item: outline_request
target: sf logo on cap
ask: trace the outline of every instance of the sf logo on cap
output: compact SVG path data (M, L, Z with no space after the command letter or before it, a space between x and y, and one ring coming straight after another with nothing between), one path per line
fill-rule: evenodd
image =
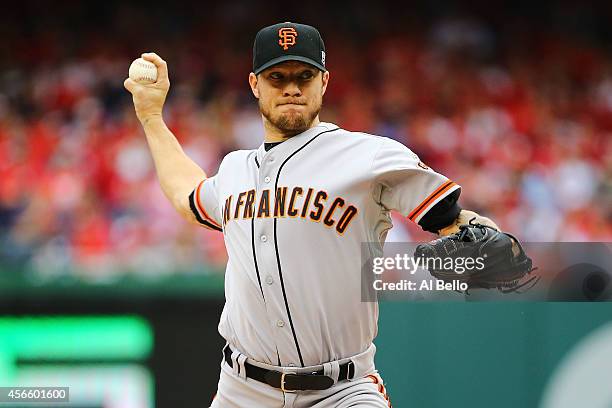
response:
M289 46L292 46L296 44L296 38L298 35L296 30L292 27L285 27L279 29L279 45L285 50L287 50Z

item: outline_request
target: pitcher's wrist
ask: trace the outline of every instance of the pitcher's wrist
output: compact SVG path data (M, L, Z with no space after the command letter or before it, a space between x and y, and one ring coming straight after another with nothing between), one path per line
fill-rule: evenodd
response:
M161 113L158 113L154 114L149 114L139 119L143 127L149 125L154 124L159 122L163 122L163 119Z

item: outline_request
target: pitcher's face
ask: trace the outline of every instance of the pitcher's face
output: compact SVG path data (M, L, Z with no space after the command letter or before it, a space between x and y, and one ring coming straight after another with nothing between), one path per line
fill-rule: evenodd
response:
M320 112L322 105L322 99L326 89L329 78L329 72L322 72L318 69L308 64L296 61L286 61L265 70L258 75L250 74L249 81L254 95L258 98L259 108L264 119L281 133L286 136L292 136L301 133L311 127L313 122Z

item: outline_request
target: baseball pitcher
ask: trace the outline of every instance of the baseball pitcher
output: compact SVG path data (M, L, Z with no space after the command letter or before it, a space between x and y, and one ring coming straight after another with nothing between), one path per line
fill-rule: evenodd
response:
M258 103L264 125L263 144L256 150L233 151L224 157L216 175L210 177L186 155L162 119L162 109L170 85L166 62L153 52L141 56L157 66L157 81L146 85L127 78L124 85L132 93L136 114L144 129L162 189L176 210L187 220L223 234L229 258L225 276L225 306L219 322L219 332L227 342L223 350L219 385L211 407L388 407L392 406L374 362L378 312L377 302L361 302L361 243L371 243L373 252L381 252L387 232L391 227L390 210L398 211L425 230L455 239L470 221L488 236L499 230L491 220L458 207L460 186L423 164L411 150L390 138L346 131L335 124L320 122L319 114L331 74L325 69L325 48L320 33L312 26L285 22L261 29L254 38L253 69L247 80Z

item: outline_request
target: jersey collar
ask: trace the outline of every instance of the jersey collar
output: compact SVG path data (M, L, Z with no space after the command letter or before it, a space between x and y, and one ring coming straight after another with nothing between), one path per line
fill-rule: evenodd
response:
M285 141L266 152L263 142L257 150L257 163L263 163L271 158L277 163L281 162L291 154L305 144L313 137L322 132L339 128L338 126L332 123L324 122L320 122L319 124Z

